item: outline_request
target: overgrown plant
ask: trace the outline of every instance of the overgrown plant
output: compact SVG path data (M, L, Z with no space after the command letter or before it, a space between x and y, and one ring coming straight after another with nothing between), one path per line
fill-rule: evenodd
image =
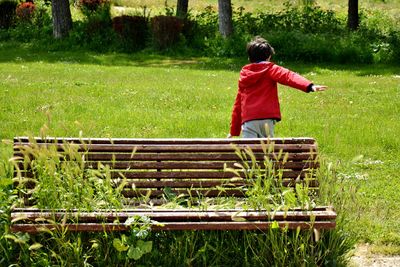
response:
M132 217L124 223L132 227L127 233L71 233L61 228L54 231L46 231L34 236L19 233L13 234L8 232L9 222L5 221L0 245L3 251L7 251L7 257L4 262L10 265L18 260L21 264L43 266L54 265L63 266L76 265L85 266L94 265L98 266L113 265L128 266L134 264L201 266L220 265L247 266L344 266L348 259L348 253L353 247L355 240L343 227L345 220L340 218L336 229L327 231L306 230L281 228L274 223L267 231L165 231L151 232L149 226L156 223L145 217ZM19 182L30 182L22 179L23 172L28 166L33 167L33 173L39 181L36 187L43 183L49 183L51 173L56 185L67 187L72 193L69 198L79 198L80 202L61 203L55 200L67 192L55 192L48 203L41 199L42 207L60 208L62 203L69 207L80 204L83 209L91 209L86 205L93 205L93 199L79 196L83 193L93 197L86 187L90 187L101 195L106 192L104 198L94 198L100 205L95 208L110 207L119 204L112 202L121 197L118 191L107 193L110 185L108 179L109 169L101 167L93 173L82 171L82 167L87 163L77 151L77 146L64 144L62 150L45 148L38 145L24 149L25 168L19 168ZM265 147L263 160L260 161L250 149L238 150L237 154L243 161L232 170L241 178L243 173L247 184L244 188L249 200L243 207L262 209L286 210L294 207L311 208L316 200L319 204L329 203L329 195L344 193L329 189L329 182L323 185L318 200L308 192L307 179L302 187L288 187L282 176L282 171L272 166L278 162L285 162L287 158L284 153L273 153ZM100 178L106 181L106 189L97 191L97 184L83 181ZM42 186L42 194L31 195L39 199L57 189L50 186ZM324 175L328 182L334 180L332 166L317 175ZM12 176L12 169L9 164L5 169L8 176ZM208 205L206 197L195 200L204 202L204 207ZM228 199L222 199L220 204L226 203L231 204ZM81 186L81 192L76 188L75 181ZM104 206L103 201L108 201L112 204ZM275 155L272 161L269 155Z
M31 139L32 146L21 147L21 155L11 159L8 163L1 161L1 184L0 198L2 204L0 208L0 248L5 256L0 263L8 265L18 262L24 265L46 266L55 264L59 266L68 266L73 265L82 266L118 264L125 261L125 266L141 258L143 254L151 252L152 246L152 241L145 241L152 224L156 223L146 217L134 218L129 218L124 224L130 227L129 235L116 233L73 233L62 227L56 228L52 230L42 229L39 233L32 236L26 233L11 233L9 229L11 224L9 214L12 207L24 206L24 203L16 202L16 193L29 197L28 201L35 203L36 207L53 210L66 209L85 211L91 211L97 209L118 209L122 207L123 197L121 193L125 185L123 180L116 181L112 179L109 168L102 165L86 168L89 163L84 158L85 154L78 152L78 145L64 143L58 145L42 146ZM11 190L15 171L14 182L18 184L15 190ZM110 247L111 243L115 245Z
M128 218L124 224L131 227L130 233L129 237L123 234L118 238L113 238L113 247L121 254L120 257L126 253L126 257L129 259L138 260L145 254L152 252L153 241L145 241L151 229L150 228L152 224L157 222L151 221L148 217L138 216L134 217Z
M3 154L0 153L0 255L3 255L0 258L0 266L6 266L10 264L17 258L17 254L19 243L10 241L9 238L10 230L9 232L10 220L10 211L15 201L16 197L14 194L12 178L13 174L13 170L12 166L8 161Z
M125 184L122 180L117 187L111 176L109 166L99 165L92 168L86 168L89 163L84 158L78 151L79 145L66 143L52 146L41 146L32 139L32 146L21 147L22 154L20 158L15 158L15 164L17 175L16 179L19 185L20 193L31 199L38 208L55 209L74 209L87 210L121 208L123 200L122 190ZM57 148L62 147L61 151ZM19 161L22 157L23 161Z
M234 173L239 178L243 175L246 182L245 192L247 197L245 204L253 209L272 210L288 210L294 208L311 209L315 206L315 202L313 198L313 193L309 186L310 180L315 180L314 176L315 172L313 169L309 169L305 178L288 181L283 179L283 168L278 167L284 165L288 160L288 155L280 151L272 151L273 147L268 144L263 144L263 151L264 155L261 161L257 159L255 154L250 148L240 149L236 148L236 153L242 163L236 163L236 168L227 168L226 170Z

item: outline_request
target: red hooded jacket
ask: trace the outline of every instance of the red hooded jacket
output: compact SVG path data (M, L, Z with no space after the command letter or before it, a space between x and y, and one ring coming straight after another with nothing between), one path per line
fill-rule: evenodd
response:
M272 119L281 120L281 116L277 88L277 83L285 85L307 92L311 89L312 82L294 72L270 62L262 62L249 64L243 67L240 73L240 78L238 84L238 93L233 107L230 134L233 136L239 136L241 131L241 126L244 122L257 119Z

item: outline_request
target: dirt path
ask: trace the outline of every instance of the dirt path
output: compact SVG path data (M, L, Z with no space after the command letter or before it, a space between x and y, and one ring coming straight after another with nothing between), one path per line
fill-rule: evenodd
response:
M369 246L367 245L361 245L356 248L355 254L352 258L350 262L350 267L400 267L400 255L396 256L390 256L375 254L371 254L369 251Z

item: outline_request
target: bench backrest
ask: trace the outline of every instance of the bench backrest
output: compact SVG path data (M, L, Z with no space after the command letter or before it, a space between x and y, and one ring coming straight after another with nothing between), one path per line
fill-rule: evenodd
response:
M86 168L98 168L99 164L109 168L109 173L116 185L124 180L125 188L123 193L126 198L136 199L141 196L145 196L154 200L162 200L168 192L177 195L188 195L196 197L217 197L226 196L245 197L245 188L249 181L245 171L255 162L263 169L267 164L270 172L275 172L286 186L293 186L297 183L306 181L311 188L319 187L315 177L315 170L318 166L317 157L317 145L314 139L310 138L235 139L119 139L89 138L38 138L16 137L14 141L14 156L19 159L19 170L15 172L15 176L26 177L31 177L35 176L30 164L25 162L35 158L35 154L31 149L53 148L58 151L61 161L80 159ZM26 194L26 206L33 205L28 200L29 194ZM79 157L73 156L67 151L74 151ZM236 174L227 168L239 170Z

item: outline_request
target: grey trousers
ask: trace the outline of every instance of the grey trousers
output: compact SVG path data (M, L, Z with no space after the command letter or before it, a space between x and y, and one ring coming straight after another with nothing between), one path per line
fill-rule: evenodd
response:
M254 120L248 121L242 124L242 134L243 138L257 138L274 137L274 130L275 120L271 119L261 119L259 120Z

